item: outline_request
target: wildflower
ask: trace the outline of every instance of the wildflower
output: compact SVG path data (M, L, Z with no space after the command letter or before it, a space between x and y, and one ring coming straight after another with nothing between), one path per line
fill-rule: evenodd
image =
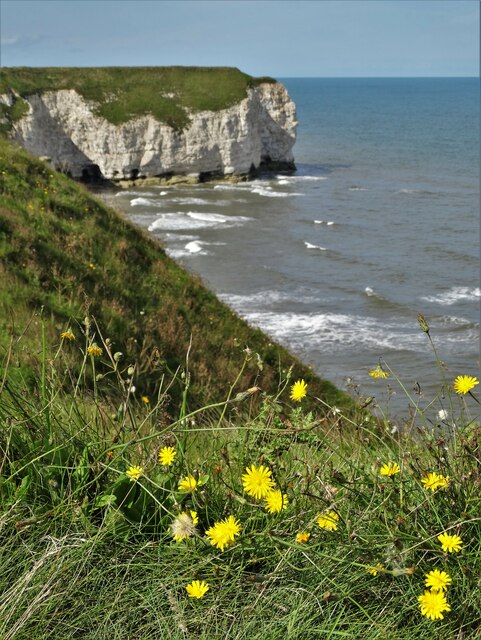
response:
M442 550L447 553L460 551L462 544L462 540L460 536L443 533L438 536L437 538L440 542L442 546Z
M368 573L374 576L376 576L384 571L384 566L380 563L379 562L375 565L370 567L368 571Z
M188 512L183 512L176 517L170 527L174 540L180 541L196 534L196 528L195 526L198 522L197 512L193 511Z
M265 506L266 510L271 514L278 513L284 509L286 509L288 504L288 499L286 494L283 494L279 489L275 489L269 491L264 498Z
M99 357L102 355L103 351L96 343L92 343L94 344L88 346L87 349L87 354L94 357Z
M204 581L194 580L185 587L189 597L198 599L203 598L206 593L209 589L209 585Z
M307 385L303 379L302 379L295 382L291 388L291 392L290 397L293 401L300 401L306 396L307 392Z
M218 547L222 551L234 541L236 535L239 535L241 529L240 524L233 515L217 523L206 531L206 534L209 539L211 544Z
M384 476L393 476L398 473L400 472L400 467L397 463L393 462L390 462L383 465L380 470L380 474Z
M442 409L438 411L438 418L443 421L447 419L448 417L448 413L446 410Z
M158 459L161 464L166 466L170 466L173 462L175 458L177 453L174 447L163 447L158 454Z
M379 365L374 369L373 369L368 372L370 376L376 379L380 378L384 379L389 377L389 373L383 370L383 368Z
M304 544L308 542L311 536L312 535L308 532L300 532L296 534L296 542L300 544Z
M91 262L89 264L89 268L93 270L97 269L96 268L95 264Z
M63 332L60 334L61 339L62 339L70 341L74 341L76 338L72 331L68 330Z
M271 489L275 486L271 478L272 471L268 468L262 465L259 467L255 467L255 465L251 465L251 468L246 467L246 473L242 475L242 478L244 490L248 495L258 499L264 498Z
M142 396L141 399L144 404L148 405L150 403L150 399L146 396Z
M424 484L424 489L429 489L434 492L437 489L443 489L449 486L449 477L438 474L434 472L429 472L425 477L421 479L422 484Z
M437 570L433 570L426 574L426 578L425 583L427 588L428 586L433 591L443 591L447 590L448 585L452 582L452 579L447 572Z
M467 393L477 385L480 384L476 377L464 375L460 375L455 378L453 386L455 391L458 395L464 395Z
M329 531L333 531L337 530L337 523L339 519L339 515L333 511L328 512L320 515L317 520L317 524L321 529L325 529Z
M423 595L417 597L420 603L422 615L433 620L438 619L444 619L443 612L452 610L450 606L447 602L443 591L436 591L426 590Z
M184 478L179 482L178 489L181 491L188 493L192 493L196 489L198 485L198 481L192 475L188 475L188 476Z
M132 466L127 469L126 474L132 481L136 481L139 479L143 472L143 468L139 466Z

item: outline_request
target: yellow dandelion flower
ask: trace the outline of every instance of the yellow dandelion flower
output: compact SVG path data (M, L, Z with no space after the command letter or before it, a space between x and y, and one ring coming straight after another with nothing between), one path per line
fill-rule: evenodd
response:
M158 454L158 459L161 465L169 466L173 463L177 453L174 447L163 447Z
M68 330L63 332L60 334L61 339L62 339L70 341L74 341L76 338L72 331Z
M444 489L448 487L450 481L449 476L444 476L441 474L438 475L438 479L437 488L440 489Z
M140 466L132 466L127 469L126 474L132 481L137 481L143 473L143 468Z
M477 385L480 384L476 377L465 375L460 375L455 378L453 386L455 391L458 395L464 395L467 393Z
M308 532L300 532L296 534L296 542L300 544L304 544L308 542L311 536L312 535Z
M271 514L278 513L283 510L287 508L288 502L287 494L283 494L279 489L275 489L269 491L264 498L265 506L266 510Z
M321 529L325 529L329 531L333 531L337 530L337 523L339 520L339 515L333 511L330 511L320 515L317 519L317 524Z
M209 585L204 581L194 580L189 584L185 586L186 590L189 597L198 599L203 598L206 593L209 589Z
M100 357L104 351L95 343L87 347L87 354L94 357Z
M459 552L462 546L462 540L460 536L443 533L437 537L442 546L442 550L447 553L455 552Z
M370 376L376 379L384 379L389 377L389 373L383 370L383 369L380 364L374 369L373 369L368 372Z
M178 485L178 489L183 492L192 493L198 487L198 482L195 477L189 474L189 475L181 479Z
M385 568L382 564L378 562L373 566L368 569L368 573L374 576L376 576L380 573L384 572Z
M90 262L89 264L89 268L93 270L97 269L96 268L96 265L94 263Z
M380 468L380 474L384 476L393 476L401 471L400 467L397 463L393 462L390 462L385 464Z
M425 585L433 591L445 591L452 581L452 579L447 572L437 570L433 570L426 574L425 579Z
M267 494L275 485L271 478L272 472L270 469L262 465L259 467L252 465L246 468L246 473L242 475L242 479L244 490L248 495L258 499L264 498Z
M428 489L434 492L436 490L441 488L443 489L449 486L449 478L435 472L429 472L425 477L421 479L421 483L423 484L425 489Z
M443 591L436 591L426 590L423 595L417 597L420 604L422 615L433 620L438 619L444 619L443 613L444 611L449 612L451 608L447 601Z
M235 536L240 534L241 529L240 524L232 515L227 518L215 524L205 532L213 546L217 546L222 552L226 546L228 546L234 542Z
M188 512L183 512L177 516L170 526L171 532L174 540L179 541L183 540L196 534L196 525L198 522L197 512L193 511Z
M290 398L294 401L301 401L307 394L307 385L303 379L297 381L292 385L291 389Z
M142 396L141 399L144 404L148 404L150 403L150 399L146 396Z

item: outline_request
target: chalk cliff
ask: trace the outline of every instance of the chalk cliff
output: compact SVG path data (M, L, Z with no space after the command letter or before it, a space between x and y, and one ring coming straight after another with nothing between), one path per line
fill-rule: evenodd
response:
M159 176L182 176L197 180L220 176L241 176L263 167L294 168L293 148L297 125L295 107L284 86L279 83L267 82L248 88L246 98L234 105L217 111L197 111L189 113L190 123L182 129L177 130L149 115L138 116L122 124L113 124L95 113L95 105L86 100L74 90L64 89L23 96L28 104L28 112L15 123L10 133L11 139L36 155L48 157L54 167L68 173L75 178L103 178L116 181ZM4 94L0 98L5 104L14 97Z

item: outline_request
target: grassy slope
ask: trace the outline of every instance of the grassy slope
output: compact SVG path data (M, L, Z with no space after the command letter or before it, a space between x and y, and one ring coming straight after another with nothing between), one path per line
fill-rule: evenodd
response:
M110 67L106 68L3 68L0 72L0 94L13 90L21 96L44 92L49 90L74 89L86 99L94 102L99 115L116 124L124 122L135 116L149 114L177 129L184 127L188 122L188 111L210 110L215 111L229 107L246 97L247 88L262 82L275 82L270 78L254 78L234 68L220 67ZM13 120L21 115L21 101L17 101L11 112L3 107L8 119Z
M90 195L85 189L53 171L44 163L0 139L0 189L2 196L0 216L0 346L5 350L11 337L16 338L27 326L26 335L36 341L39 321L30 322L33 313L43 309L49 340L54 341L72 320L73 333L79 334L86 314L95 318L103 335L113 341L113 351L122 351L126 360L143 362L135 382L139 393L153 394L160 375L183 366L192 336L188 367L191 377L189 400L194 407L220 397L224 399L242 366L247 346L263 360L262 372L257 365L257 357L252 358L237 385L236 392L257 384L264 390L272 392L277 388L282 371L294 365L293 378L304 377L314 391L331 404L349 404L349 400L330 383L317 379L312 372L259 331L249 327L202 285L167 256L159 244ZM25 353L24 363L31 365L39 360L34 348ZM174 385L171 392L178 405L183 388Z
M337 405L350 402L331 385L318 380L288 354L242 322L200 284L166 257L160 246L66 178L51 171L48 166L0 140L0 347L4 372L0 371L0 633L1 640L124 640L131 637L141 640L258 640L338 638L372 640L473 640L481 636L481 498L481 436L474 398L457 398L447 384L436 402L450 411L442 429L426 429L412 421L412 434L383 429L364 413L353 420L335 411L325 413L315 395ZM178 420L167 417L164 402L177 409L182 401L182 376L169 374L185 364L191 334L189 400L194 407L225 398L243 365L245 344L265 360L262 372L252 356L233 393L257 383L269 393L249 418L240 403L222 417L208 409ZM136 394L128 393L125 368L119 377L114 363L82 357L82 321L87 314L96 318L103 333L124 356L122 363L137 363ZM248 497L242 486L242 472L249 465L267 464L289 503L279 514L268 514L261 501ZM423 593L426 573L435 569L448 572L452 579L447 595L451 609L441 621L422 617L417 597ZM240 534L222 551L210 544L204 533L231 514L240 522ZM199 519L196 536L174 543L170 526L179 511L196 509ZM308 380L308 397L295 406L277 388L292 363L294 377ZM463 537L459 553L443 554L437 536L443 532ZM203 600L189 600L185 587L193 579L206 580L211 587ZM421 483L426 473L435 471L451 478L444 489L432 492ZM206 482L191 495L178 492L178 481L189 473ZM177 458L168 470L157 463L157 453L162 446L176 446ZM332 510L339 516L335 532L319 528L318 515ZM394 460L401 466L393 478L380 475L380 466ZM70 325L78 341L59 344L59 333ZM138 482L132 482L125 473L134 464L144 469ZM312 534L305 546L295 542L299 530ZM166 379L157 403L155 390L164 375ZM383 568L376 576L369 572L379 561ZM110 376L92 384L99 370ZM153 398L149 406L141 402L142 392ZM94 325L89 340L101 340Z

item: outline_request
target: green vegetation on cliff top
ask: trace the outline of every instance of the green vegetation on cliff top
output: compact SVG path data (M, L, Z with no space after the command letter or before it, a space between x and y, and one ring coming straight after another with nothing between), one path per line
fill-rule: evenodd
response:
M264 82L276 82L271 78L254 78L236 68L220 67L116 67L94 68L62 68L58 67L42 68L20 67L16 68L4 68L0 70L0 94L13 91L21 97L55 90L74 89L87 100L94 102L96 113L116 125L147 113L177 129L181 129L189 123L189 111L209 110L214 111L227 108L239 102L246 97L248 88Z

